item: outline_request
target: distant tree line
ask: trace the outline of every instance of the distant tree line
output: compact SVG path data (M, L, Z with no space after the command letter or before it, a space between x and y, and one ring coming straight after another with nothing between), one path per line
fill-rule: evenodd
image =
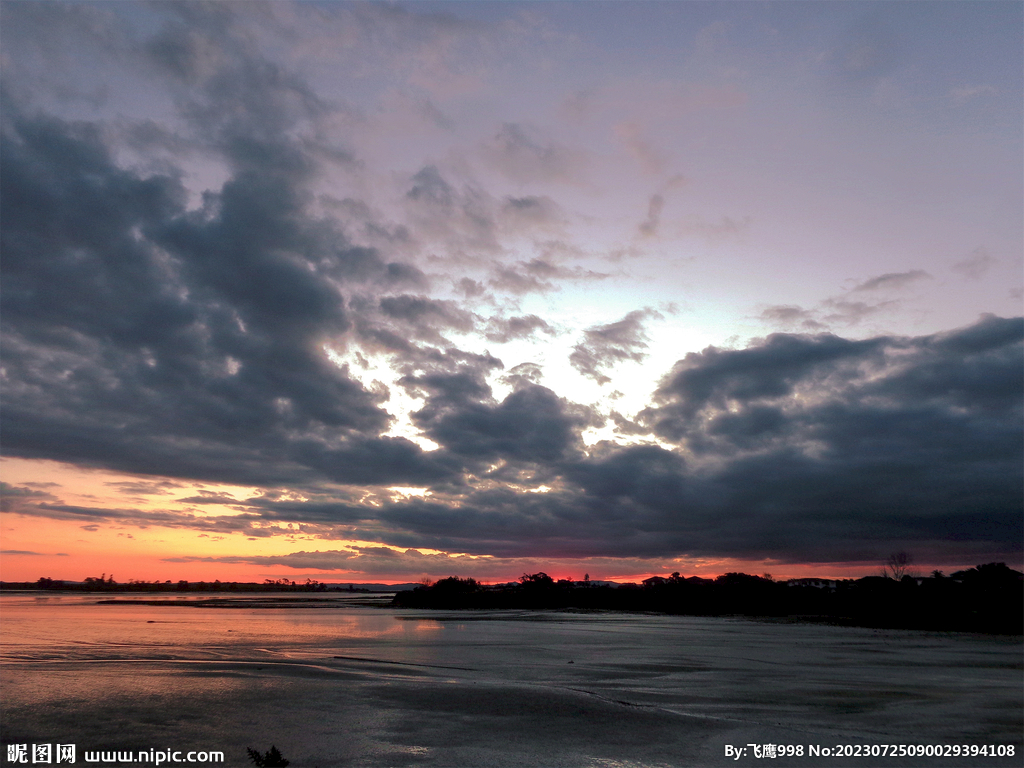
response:
M212 582L179 580L153 581L131 580L125 583L119 583L105 573L100 577L87 577L81 582L72 582L43 577L34 582L1 582L0 590L46 590L100 592L143 592L147 593L162 592L321 592L329 591L366 592L370 590L348 586L329 585L308 578L303 584L287 579L266 579L263 583L249 582L223 582L216 580Z
M714 579L681 576L655 577L643 583L613 586L563 580L556 581L544 573L524 574L517 583L485 587L472 578L451 577L395 595L392 606L403 608L461 609L559 609L639 611L706 616L739 615L822 622L859 626L1024 634L1024 574L1001 563L990 563L946 576L936 571L928 578L871 576L856 580L798 580L777 583L771 577L729 572Z

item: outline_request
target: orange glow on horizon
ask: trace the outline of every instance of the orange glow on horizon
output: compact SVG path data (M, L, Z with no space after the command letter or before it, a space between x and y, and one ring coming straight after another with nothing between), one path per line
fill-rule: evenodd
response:
M450 576L471 577L485 584L514 582L524 573L545 572L553 578L581 581L586 573L593 581L640 582L652 576L667 576L677 571L683 576L715 577L725 573L772 574L776 580L810 577L841 579L880 574L882 563L790 563L722 558L542 558L532 557L510 558L473 557L460 553L441 553L427 549L405 550L370 541L356 541L282 527L275 528L273 535L248 535L254 531L202 530L192 527L152 524L67 513L68 519L17 513L18 496L11 496L0 520L3 553L0 557L0 581L33 582L42 577L75 582L105 574L124 584L129 581L252 582L284 578L303 584L307 578L329 583L415 583L425 578L433 581ZM227 520L241 512L230 504L230 498L240 502L263 493L259 489L128 475L41 460L3 459L0 463L6 483L51 495L45 503L103 510L166 512ZM272 561L300 552L352 554L360 547L393 551L399 566L389 566L386 560L352 560L353 568L331 568L320 563L292 566ZM938 569L948 573L980 564L974 563L914 563L912 571L925 576ZM181 500L204 493L227 494L225 503L195 505ZM268 558L262 563L243 562L248 558ZM186 558L224 558L219 561Z

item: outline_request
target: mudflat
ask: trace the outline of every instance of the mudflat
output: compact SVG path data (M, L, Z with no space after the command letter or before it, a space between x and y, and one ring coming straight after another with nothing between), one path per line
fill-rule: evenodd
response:
M3 595L2 686L3 743L75 743L80 764L87 750L223 750L226 765L247 766L246 746L266 751L273 743L295 768L347 766L595 766L610 767L739 765L761 763L749 745L800 745L804 754L771 759L773 765L939 766L1020 765L1024 724L1024 676L1021 637L874 629L751 620L597 612L396 610L376 607L373 598L345 597L305 604L301 598L269 605L259 597L238 598L230 610L203 609L171 596L165 606L147 597L134 604L97 604L101 597ZM808 753L814 745L831 750L838 746L906 745L1013 746L1012 757L815 757Z

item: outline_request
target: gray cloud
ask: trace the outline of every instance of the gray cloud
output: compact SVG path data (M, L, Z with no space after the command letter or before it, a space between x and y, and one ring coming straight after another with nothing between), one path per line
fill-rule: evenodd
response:
M513 265L501 264L495 265L493 278L489 279L489 285L494 289L516 295L521 295L534 292L541 293L560 289L560 283L571 281L592 281L606 279L610 275L578 267L572 268L561 266L548 257L539 257L528 261L520 261Z
M915 282L926 279L932 279L931 275L923 270L917 269L899 273L888 273L871 278L857 285L851 290L855 292L886 290L900 290Z
M66 553L43 553L27 550L3 549L5 550L0 550L0 555L25 556L61 556L65 557L70 556Z
M486 294L486 289L482 283L467 277L462 277L455 285L455 289L458 294L468 299L473 299L481 297Z
M824 329L823 324L816 319L814 312L795 305L776 305L768 307L761 312L760 318L777 326L786 327L797 327L811 331Z
M188 211L181 183L172 175L141 175L118 167L96 126L22 114L13 102L5 108L0 197L5 211L3 321L7 381L2 419L7 454L51 458L132 472L240 483L303 483L321 475L325 460L345 461L345 471L331 470L327 476L359 479L361 459L368 478L381 478L384 466L409 479L438 476L439 465L432 461L414 468L424 458L414 444L375 437L391 421L379 399L324 356L322 341L366 328L353 325L343 286L388 288L403 275L403 265L383 261L374 250L352 245L342 233L308 213L305 187L312 161L282 133L291 123L259 125L258 89L293 89L272 70L254 65L244 74L253 93L240 98L231 126L207 125L216 118L202 113L193 120L222 144L237 169L218 192L208 192L202 209ZM381 318L412 328L468 327L470 315L453 307L401 295L374 304ZM248 123L263 154L279 152L255 173L245 156Z
M506 197L501 207L501 213L508 224L513 228L517 230L533 231L539 228L544 229L555 227L563 221L564 215L559 205L548 196L529 195L518 197Z
M709 349L680 361L658 390L659 405L644 412L640 418L665 439L685 445L705 472L693 472L700 479L698 509L714 510L758 531L760 554L792 546L803 551L836 547L848 558L906 537L936 551L954 549L952 542L996 542L1018 552L1012 537L1020 530L1021 461L1022 320L988 317L961 331L910 339L885 336L853 343L830 335L804 336L777 334L744 350Z
M578 183L581 179L587 163L585 156L576 150L545 139L538 130L518 123L505 123L483 150L484 156L499 170L511 179L518 182L551 181Z
M485 336L489 341L504 343L516 339L528 338L540 332L553 336L556 332L545 320L533 314L524 316L517 316L506 318L493 318L489 320Z
M662 317L659 313L650 309L631 311L621 320L601 326L596 326L585 331L583 340L575 346L569 358L571 365L581 373L602 384L607 383L611 379L601 371L606 368L628 360L638 362L646 358L647 339L643 327L644 321L651 317Z
M639 226L639 231L642 236L647 237L652 237L657 234L660 223L661 213L664 207L664 197L660 194L655 194L650 198L647 218Z
M403 548L425 548L505 558L661 558L685 556L771 558L784 562L875 562L895 548L912 550L919 559L1003 559L1020 556L1022 483L1019 469L1024 453L1020 428L1024 357L1024 320L988 316L966 329L920 337L878 337L855 342L830 335L777 334L739 350L708 349L685 356L662 381L653 406L625 425L640 438L646 428L681 451L655 445L598 444L583 452L579 430L600 420L523 377L509 397L494 402L480 366L422 375L405 383L427 397L416 423L443 448L430 454L438 479L453 476L448 460L472 470L469 483L434 482L435 496L403 499L376 496L373 504L325 490L299 502L274 494L238 501L239 516L208 517L183 513L88 508L62 504L44 492L17 489L4 495L18 512L81 521L188 528L208 532L241 532L254 537L294 534L293 523L310 536L365 539ZM325 474L371 462L322 452L304 462ZM396 475L385 463L380 471L382 485ZM206 494L189 502L220 501L221 496ZM549 487L546 493L524 493L541 482Z
M455 302L436 300L421 296L403 295L380 298L379 305L381 312L386 318L399 323L401 335L407 338L443 343L444 339L441 332L447 330L466 333L472 330L476 319L474 315L458 306Z
M775 305L764 308L759 315L761 319L781 328L809 331L820 331L836 326L851 327L900 307L902 299L892 297L913 283L933 277L922 270L912 270L904 273L889 273L871 278L858 284L844 293L824 299L812 308L808 309L795 305Z
M417 233L429 241L443 243L452 254L463 254L473 252L496 253L502 250L498 241L498 204L489 194L469 183L458 186L444 177L437 165L426 165L411 177L405 196L406 207L411 218L415 221Z
M515 385L525 382L539 383L543 375L541 366L530 362L525 362L511 368L508 373L503 379L507 383Z
M425 407L413 414L414 423L430 438L468 463L508 462L540 465L564 459L583 448L578 431L594 419L589 410L558 397L549 389L521 380L515 390L500 403L492 400L490 387L483 381L482 370L464 368L454 373L435 373L403 379L406 386L427 396Z
M983 247L979 247L974 250L966 257L952 265L951 269L966 279L977 280L984 276L992 266L999 262Z
M412 165L391 180L401 186L400 222L383 219L366 199L328 200L320 183L335 176L361 190L363 159L325 124L354 116L314 91L296 71L262 57L232 4L176 4L162 10L166 24L146 39L114 33L102 8L27 3L3 8L56 58L77 29L110 48L110 66L157 83L167 121L57 119L33 92L41 78L4 83L0 182L4 381L0 418L5 454L162 477L262 487L264 495L247 499L183 489L177 510L66 504L55 486L4 487L1 502L8 513L75 521L88 531L103 525L180 528L206 533L356 539L529 562L565 558L765 557L789 561L877 560L896 548L927 557L1004 559L1021 553L1021 320L987 317L965 329L914 338L776 334L740 349L709 349L685 356L667 373L650 407L633 417L609 414L620 433L659 444L585 446L581 434L604 418L543 386L538 364L506 365L490 354L463 350L448 337L476 331L495 344L554 332L549 320L495 298L554 291L567 282L607 278L571 264L587 255L558 239L567 214L554 200L532 190L490 194L453 158ZM515 183L581 182L588 158L521 123L507 123L483 150L485 159ZM921 269L875 276L810 310L786 304L767 307L762 317L807 331L860 322L896 305L890 294L930 277ZM452 568L474 576L470 560L379 548L217 560L327 569L431 571ZM611 366L645 358L648 308L585 331L569 360L580 373L605 383ZM382 354L400 376L398 386L421 401L411 419L438 450L390 434L385 388L365 386L324 348ZM396 7L358 5L344 11L368 28L389 19L411 38L422 25L429 40L402 61L427 65L445 40L445 16L424 17ZM843 54L850 78L878 79L887 67L884 48L858 41ZM738 235L749 221L688 215L671 224L681 232L715 238ZM78 83L61 95L82 115L111 97ZM428 292L442 281L462 297L493 307L490 319ZM649 200L643 235L664 234L664 188ZM951 268L966 278L980 278L995 260L980 249ZM161 496L178 483L137 481L110 486L123 494ZM195 163L217 178L200 200L186 187ZM427 276L424 264L466 265L469 277ZM426 488L430 495L403 499L386 489L404 485ZM514 389L499 400L488 383L496 375ZM239 514L204 515L225 503ZM461 73L442 72L453 88Z
M517 295L521 295L529 293L542 293L557 290L555 283L544 279L527 265L527 269L518 269L514 267L500 266L495 269L495 276L489 280L489 285L498 290Z
M819 314L825 325L840 325L853 326L888 309L896 308L899 302L895 300L871 301L853 301L841 297L837 298L830 298L820 303Z

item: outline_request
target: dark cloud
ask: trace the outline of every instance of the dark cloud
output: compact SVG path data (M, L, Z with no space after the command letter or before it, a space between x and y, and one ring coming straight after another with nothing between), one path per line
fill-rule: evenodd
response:
M650 435L650 429L642 424L627 418L617 411L613 411L609 414L609 418L615 425L616 430L619 434L626 435Z
M547 388L531 383L526 376L520 376L516 389L501 402L495 402L485 377L495 363L478 362L447 370L437 370L404 377L401 382L413 395L425 397L425 405L412 415L413 422L428 437L469 465L486 468L487 463L505 463L534 465L562 460L581 449L580 429L594 418L589 410L560 398Z
M428 401L428 407L414 415L414 419L429 437L453 452L477 460L507 460L531 462L550 462L564 459L569 453L580 449L579 428L591 420L585 409L571 406L548 389L537 385L522 385L500 403L493 405L481 403L465 403L462 408L439 411Z
M324 134L302 129L331 113L331 109L301 77L258 53L235 10L228 5L187 4L169 6L162 28L141 46L151 66L164 76L180 113L185 117L196 136L230 162L236 173L283 174L293 178L313 173L317 163L334 162L347 167L356 161L349 150L324 139Z
M3 549L5 550L0 550L0 555L23 556L63 556L65 557L70 556L66 553L42 553L33 551L25 550Z
M656 398L663 405L650 411L648 419L655 418L659 434L676 439L681 433L677 429L689 428L696 414L706 408L729 413L729 404L790 396L798 385L825 386L837 367L848 361L855 365L880 347L882 342L875 339L859 342L846 340L830 334L811 336L773 334L761 343L741 350L731 350L709 347L700 353L688 353L683 360L677 362L658 390Z
M623 319L606 325L593 327L585 331L584 340L575 346L569 358L571 365L581 373L602 384L607 383L611 379L601 371L606 368L628 360L638 362L646 358L647 339L643 327L644 321L651 317L662 317L659 313L650 309L631 311Z
M899 273L888 273L871 278L857 285L851 290L855 292L885 290L900 290L913 283L927 279L932 279L931 275L923 270L918 269Z
M243 532L251 536L291 535L298 527L310 536L369 540L400 548L426 548L502 558L617 558L732 557L797 562L878 562L895 549L906 549L922 560L1017 559L1021 552L1024 442L1020 428L1024 387L1024 320L988 316L966 329L914 338L884 336L855 342L830 335L777 334L742 349L708 349L683 358L660 385L656 404L632 420L614 419L636 438L652 429L662 444L622 446L604 442L583 450L579 430L599 422L596 416L528 380L538 370L516 366L517 389L502 401L494 400L484 378L489 366L458 364L404 382L426 400L415 421L442 449L407 459L418 468L435 461L437 478L453 476L445 461L470 468L469 483L436 482L433 496L400 499L377 495L373 504L324 491L303 501L273 494L237 501L238 515L213 518L183 513L96 509L63 504L44 493L18 488L4 496L20 513L94 522L179 527L209 532ZM349 555L318 554L274 561L300 567L361 568ZM327 455L303 461L345 482L345 467L371 464L365 457ZM377 456L382 484L398 474ZM188 501L221 500L214 493Z
M306 163L267 165L257 174L244 162L218 192L207 193L202 209L188 210L182 184L172 175L141 175L117 166L97 126L23 115L11 102L5 110L0 198L3 207L5 396L2 418L6 454L62 460L138 473L242 483L306 482L323 474L359 479L361 456L369 478L381 478L383 465L409 478L437 477L437 465L413 468L419 450L377 436L391 422L379 399L326 357L323 342L354 330L343 287L375 281L383 286L402 278L402 265L385 263L373 250L352 245L340 231L307 213ZM426 304L418 318L416 298L399 296L384 300L380 316L427 328L439 318L447 326L466 327L466 316L455 309ZM260 140L289 146L289 140L260 125ZM245 124L239 115L231 131L244 134ZM348 461L343 472L331 467L335 461ZM278 87L272 72L268 88Z
M320 97L296 72L263 56L231 4L174 4L158 10L165 24L130 46L99 7L7 3L2 12L57 59L77 26L99 46L109 37L111 62L156 86L167 121L58 119L31 93L42 77L3 88L0 187L2 268L3 398L0 420L6 454L159 477L260 487L263 494L243 500L219 491L185 491L161 510L65 503L55 486L4 486L2 508L9 513L74 521L90 532L105 526L163 527L258 538L303 535L394 546L217 561L418 573L456 568L472 576L474 560L416 553L417 547L533 562L530 558L752 557L794 561L879 560L895 549L971 562L1020 556L1022 320L987 317L965 329L914 338L776 334L740 349L708 348L678 361L641 414L608 416L635 445L584 445L583 431L604 424L602 416L544 387L538 364L506 365L488 353L464 351L449 337L478 331L494 344L555 332L548 320L495 297L557 290L564 282L607 278L571 265L588 255L558 239L567 215L552 198L528 191L490 195L456 162L416 165L400 176L402 222L384 220L367 201L322 195L325 180L364 189L361 160L337 135L348 108ZM521 123L508 123L483 150L485 157L514 182L579 182L588 159ZM810 310L784 304L765 309L762 317L809 331L862 321L897 305L889 294L930 277L921 269L875 276ZM586 330L569 357L577 371L604 384L613 365L645 358L644 324L658 313L646 308ZM411 420L438 449L392 434L386 385L364 385L340 359L372 371L374 353L395 371L404 392L419 400ZM460 264L470 275L444 279L459 296L496 307L488 318L429 294L432 278L408 260L421 252L429 264ZM876 78L886 69L885 50L862 35L844 55L850 77ZM709 222L692 213L674 223L684 235L734 236L748 220ZM396 7L358 5L344 13L394 21L410 34L425 18ZM123 494L160 497L181 483L137 480L110 486ZM83 116L108 96L77 84L62 96ZM659 235L667 185L650 199L641 235ZM980 249L952 267L966 278L979 278L994 260ZM215 180L199 199L187 186L198 166ZM488 382L498 375L513 391L499 400ZM430 41L443 41L444 17L432 17ZM402 498L394 486L420 487L425 495ZM202 514L219 504L230 505L233 515Z
M135 481L105 482L104 485L115 489L122 494L135 496L166 495L173 493L170 489L183 488L184 484L171 481L150 481L139 480ZM204 491L200 493L209 493Z
M230 494L225 492L216 492L205 490L200 490L197 495L176 499L178 503L199 504L237 504L238 500Z
M830 547L848 559L880 555L885 545L907 540L946 556L964 541L983 549L1018 552L1021 526L1021 417L1023 320L988 317L963 330L917 338L880 337L854 343L830 335L800 336L777 334L744 350L705 349L680 361L658 390L659 405L640 416L660 437L684 445L703 469L688 473L698 492L695 519L707 527L712 513L751 533L733 534L720 551L746 549L768 557L774 549L795 560L801 557L826 559Z
M42 501L56 500L57 498L54 494L34 488L21 486L14 486L6 482L0 481L0 511L7 512L18 512L24 508L33 506Z
M337 447L311 437L295 442L294 457L296 461L316 472L317 478L325 478L337 483L356 485L401 485L424 486L450 481L457 482L465 468L459 459L444 452L426 452L416 443L402 437L378 437L350 440Z
M400 322L404 337L437 342L444 341L440 331L449 330L466 333L473 329L475 318L473 314L459 307L455 302L430 299L425 296L403 295L381 298L379 304L382 314L387 318Z
M354 505L342 498L323 501L317 496L303 504L266 496L241 500L200 497L178 500L188 504L231 503L234 514L223 515L199 514L194 508L178 509L152 509L93 507L46 500L25 503L8 510L23 515L89 523L83 530L96 531L101 526L135 526L141 528L161 527L224 534L236 533L259 538L294 535L300 533L325 538L341 538L353 523L360 523L369 530L373 530L374 507Z

